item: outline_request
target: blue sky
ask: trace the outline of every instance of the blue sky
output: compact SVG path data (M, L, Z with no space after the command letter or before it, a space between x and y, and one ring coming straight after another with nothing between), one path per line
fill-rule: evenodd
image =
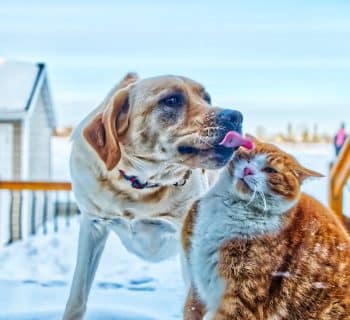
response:
M222 106L240 108L246 115L248 126L262 125L279 129L291 119L297 123L311 125L316 122L332 131L341 120L350 119L350 1L324 0L292 1L133 1L69 1L65 0L37 1L1 0L0 5L0 56L12 59L47 62L50 81L60 123L74 123L99 102L114 83L126 72L132 70L136 71L143 77L166 73L187 75L205 84L213 97L214 103Z

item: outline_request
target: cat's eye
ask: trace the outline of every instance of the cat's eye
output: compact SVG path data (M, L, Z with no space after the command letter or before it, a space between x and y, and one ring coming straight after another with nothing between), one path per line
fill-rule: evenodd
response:
M263 171L267 173L277 173L277 170L273 169L275 168L270 167L266 167L262 169L264 170Z

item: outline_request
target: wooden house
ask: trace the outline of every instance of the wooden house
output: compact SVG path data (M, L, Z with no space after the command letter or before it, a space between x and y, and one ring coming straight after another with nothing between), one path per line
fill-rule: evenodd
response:
M51 176L51 137L56 124L55 115L47 75L46 66L42 63L32 63L9 61L0 58L0 180L49 180ZM0 244L5 243L8 238L10 220L22 219L12 215L16 215L16 210L9 209L9 197L0 193ZM24 230L12 230L10 232L28 233ZM22 208L27 208L30 204L23 204ZM12 234L13 238L17 237Z

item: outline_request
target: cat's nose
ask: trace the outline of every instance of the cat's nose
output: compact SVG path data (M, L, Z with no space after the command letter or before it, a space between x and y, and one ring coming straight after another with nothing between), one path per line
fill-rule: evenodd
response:
M243 174L244 176L253 175L253 170L251 168L247 167L245 167L243 171Z

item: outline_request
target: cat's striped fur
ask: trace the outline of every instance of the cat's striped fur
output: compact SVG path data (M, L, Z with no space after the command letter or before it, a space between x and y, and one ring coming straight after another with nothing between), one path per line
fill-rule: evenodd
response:
M191 287L184 311L184 319L189 320L199 319L234 320L267 319L271 320L294 319L303 320L310 319L325 320L350 319L350 239L342 224L334 214L313 198L300 192L300 185L306 178L320 175L301 166L294 158L272 145L257 141L254 151L239 150L229 165L222 171L219 179L212 189L193 205L185 220L182 235L183 245L191 282ZM249 174L243 175L246 167Z

